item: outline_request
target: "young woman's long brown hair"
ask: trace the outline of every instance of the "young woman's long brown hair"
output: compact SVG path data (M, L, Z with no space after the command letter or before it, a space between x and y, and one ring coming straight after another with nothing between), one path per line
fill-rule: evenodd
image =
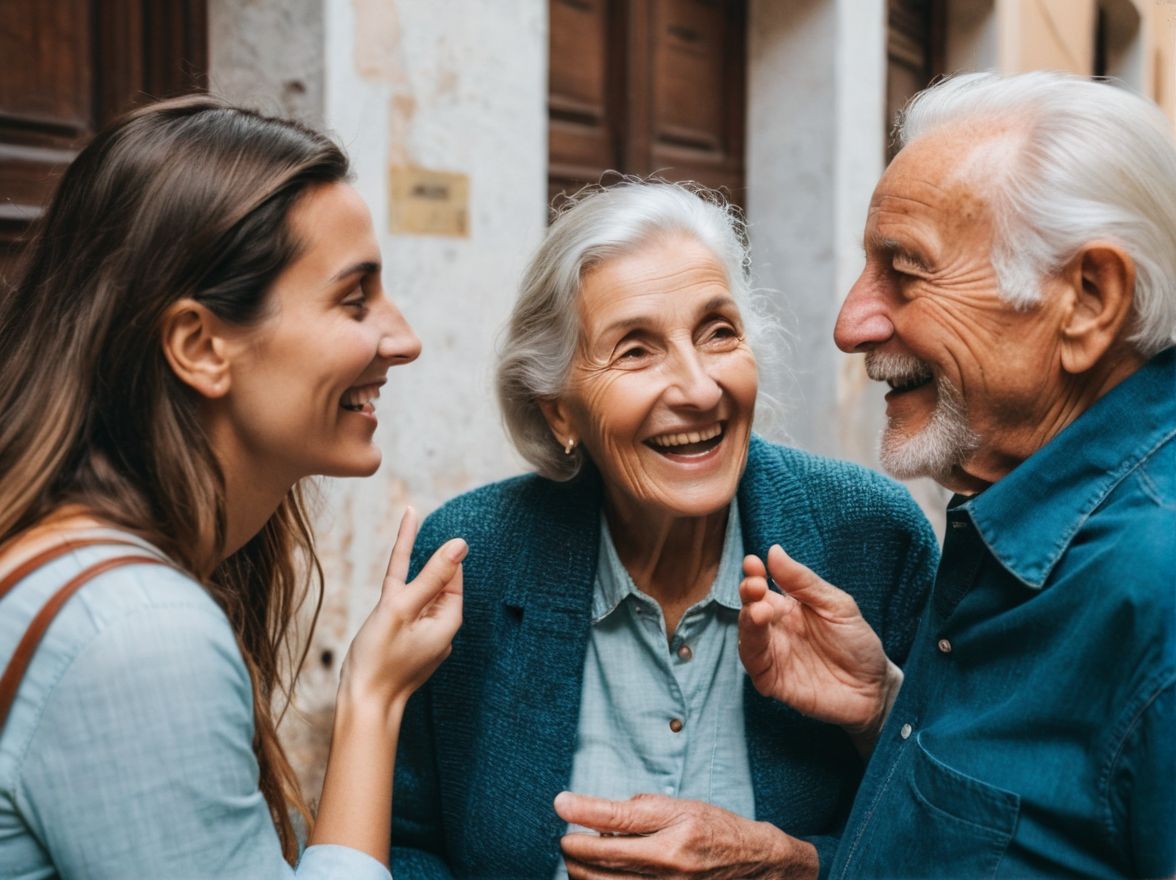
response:
M346 179L348 159L328 138L293 123L233 108L207 96L190 96L141 108L98 136L66 172L36 236L19 280L0 296L0 525L1 544L65 505L79 504L98 517L141 535L202 581L223 608L233 627L254 686L255 750L261 782L287 860L294 863L298 849L289 807L309 816L292 770L277 739L273 698L290 695L281 675L293 616L307 593L309 571L321 602L321 577L300 488L294 488L258 535L222 562L226 518L223 476L198 416L199 397L172 374L161 349L160 322L168 306L184 296L199 301L223 320L247 326L265 316L267 288L299 250L285 223L292 205L313 184Z

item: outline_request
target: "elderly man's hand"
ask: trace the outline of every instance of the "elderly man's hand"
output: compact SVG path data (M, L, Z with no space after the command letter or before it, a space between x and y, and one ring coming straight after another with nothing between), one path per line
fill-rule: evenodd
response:
M869 753L901 685L902 673L886 656L880 640L862 616L854 599L790 558L779 546L771 547L768 556L768 569L784 595L769 590L763 562L756 556L746 556L740 593L743 604L739 619L741 658L758 692L788 704L806 716L845 727L864 756Z
M571 880L590 880L647 877L699 880L787 880L817 877L818 859L814 846L791 837L770 824L747 819L707 803L650 794L642 794L624 802L563 792L555 798L556 812L566 821L601 833L573 832L562 837L561 845Z

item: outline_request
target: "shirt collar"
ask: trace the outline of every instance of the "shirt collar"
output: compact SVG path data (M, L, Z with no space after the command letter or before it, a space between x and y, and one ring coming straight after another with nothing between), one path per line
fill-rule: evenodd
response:
M592 618L593 625L611 614L624 599L631 595L642 595L620 560L611 536L607 522L602 511L597 572L593 599ZM736 498L732 498L719 564L714 582L706 598L700 604L704 605L713 601L726 608L738 611L741 606L738 589L742 576L743 543Z
M993 556L1015 577L1032 589L1041 589L1079 528L1114 488L1156 449L1176 434L1176 346L1160 353L1102 397L1038 451L982 493L955 508L968 514Z

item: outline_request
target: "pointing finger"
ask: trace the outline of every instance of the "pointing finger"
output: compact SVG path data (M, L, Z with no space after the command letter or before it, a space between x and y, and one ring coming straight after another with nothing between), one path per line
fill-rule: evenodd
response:
M395 596L398 601L403 603L405 612L412 618L419 617L422 611L443 591L461 592L462 584L460 575L462 562L468 551L468 546L462 538L453 538L435 552L414 580Z
M390 580L398 584L403 584L406 580L413 546L417 532L418 524L415 510L411 506L406 508L400 523L397 536L390 557L384 582L385 587Z

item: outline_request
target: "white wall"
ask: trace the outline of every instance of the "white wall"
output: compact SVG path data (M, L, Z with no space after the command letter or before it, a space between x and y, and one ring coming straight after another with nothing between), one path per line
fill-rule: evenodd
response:
M784 424L788 438L799 447L877 467L877 438L884 421L883 389L866 378L861 356L846 356L836 349L831 336L840 305L864 263L861 242L870 195L884 167L885 142L886 8L885 0L751 0L749 13L747 158L748 212L756 284L775 292L770 300L775 315L792 334L781 363L764 370L763 390L786 401ZM934 523L941 520L944 492L927 479L908 484Z
M321 123L324 104L323 9L322 0L209 0L210 89L215 94L265 112L296 117L316 125Z
M212 77L215 88L236 100L324 122L351 156L358 188L371 207L383 254L385 286L425 343L418 362L392 371L377 406L384 463L372 479L323 482L317 530L328 591L298 695L298 712L287 720L283 733L308 792L318 791L339 666L351 636L374 602L400 515L410 502L423 514L461 491L522 470L500 427L490 381L495 337L512 303L524 263L541 238L546 222L546 160L547 9L545 0L462 0L459 8L426 0L255 0L211 0ZM470 224L468 237L392 235L389 230L388 166L409 164L469 176ZM301 91L287 82L302 76L310 83Z

